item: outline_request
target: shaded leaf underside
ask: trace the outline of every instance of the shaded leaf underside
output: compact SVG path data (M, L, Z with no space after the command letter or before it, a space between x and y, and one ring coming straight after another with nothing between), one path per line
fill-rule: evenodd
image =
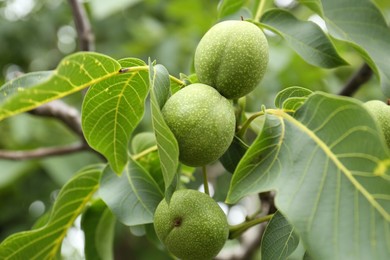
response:
M153 222L153 215L156 207L163 197L163 191L161 191L158 185L146 170L136 162L131 159L130 160L121 176L118 176L112 172L110 168L106 168L103 176L99 193L107 205L121 222L126 225L131 226L145 224Z
M262 16L261 21L267 28L282 36L285 39L292 49L296 51L299 55L309 63L319 67L332 68L347 64L339 55L332 43L320 27L313 23L308 21L301 21L294 17L290 12L279 9L275 9L267 12Z
M330 34L337 39L345 41L358 50L366 61L380 78L383 92L390 98L390 63L388 62L390 58L390 28L387 23L378 7L371 0L328 0L324 1L316 0L300 0L300 2L306 5L322 16L326 22Z
M298 232L311 256L321 259L381 259L390 253L390 202L389 153L378 133L378 127L368 113L357 102L339 98L333 98L325 94L316 94L311 96L293 117L279 110L269 110L262 132L243 158L234 174L227 201L235 202L249 193L266 191L273 189L277 191L276 202L278 208L286 217Z

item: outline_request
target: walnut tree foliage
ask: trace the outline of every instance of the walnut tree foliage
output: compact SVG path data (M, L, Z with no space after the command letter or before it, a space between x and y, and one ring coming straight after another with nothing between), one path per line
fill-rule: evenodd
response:
M234 205L247 196L271 191L275 193L275 206L277 210L268 223L259 248L263 259L285 259L295 251L300 243L304 249L301 258L324 259L386 259L390 254L390 152L378 124L360 100L297 86L293 82L273 97L274 105L256 104L257 111L245 111L245 102L235 102L238 126L234 142L220 160L226 170L224 174L231 176L224 200L228 205ZM180 164L177 141L164 120L161 110L168 98L186 84L197 82L196 75L174 77L159 60L143 60L138 57L116 59L100 52L75 52L62 59L54 70L30 72L5 83L0 88L0 124L10 118L48 103L88 89L82 100L81 121L82 132L89 147L101 154L105 161L82 168L62 187L52 208L29 230L14 233L0 243L0 259L53 259L58 257L63 239L77 217L81 216L86 239L85 254L87 259L112 259L114 223L118 221L128 227L143 226L152 237L153 231L150 227L156 207L164 197L169 198L175 190L188 184L183 182L186 173L195 171ZM339 48L349 48L371 68L385 97L390 98L390 29L379 7L370 0L300 0L296 4L321 17L326 23L326 32L314 23L302 19L289 9L267 8L261 13L256 13L263 1L238 1L224 0L219 3L217 20L230 19L235 13L246 14L243 19L253 22L262 29L275 33L306 63L312 66L327 69L350 66ZM146 110L150 111L153 133L136 142L133 134ZM107 243L100 241L101 236L108 236ZM272 73L272 65L266 73Z

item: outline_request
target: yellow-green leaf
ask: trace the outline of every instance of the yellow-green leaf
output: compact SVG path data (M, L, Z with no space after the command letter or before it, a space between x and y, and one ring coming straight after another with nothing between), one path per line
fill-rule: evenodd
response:
M116 61L109 57L101 54L89 52L80 52L68 56L63 59L55 70L51 72L36 72L22 76L5 84L0 89L0 120L18 113L24 112L35 108L47 102L67 96L102 80L118 74L121 65Z
M86 139L89 145L107 158L113 170L118 174L122 173L128 159L128 142L133 131L138 124L143 115L144 111L145 100L149 90L148 79L148 68L145 63L141 60L133 58L128 58L119 61L122 67L127 69L127 72L121 73L101 81L90 87L85 97L82 108L82 128Z
M71 227L76 217L80 215L91 198L98 188L102 169L101 165L94 166L90 166L82 170L77 174L66 184L62 188L55 202L48 222L43 226L34 230L17 233L12 235L3 241L0 245L0 259L54 259L68 230Z

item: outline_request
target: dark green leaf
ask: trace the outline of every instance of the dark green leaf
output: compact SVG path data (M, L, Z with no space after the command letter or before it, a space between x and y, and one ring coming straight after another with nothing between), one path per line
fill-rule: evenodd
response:
M168 71L161 65L156 65L154 66L150 65L150 70L151 105L152 121L154 130L156 137L161 165L165 186L165 195L168 200L169 201L172 194L176 188L178 165L179 167L179 150L177 141L173 134L165 122L161 110L170 95L170 84Z
M340 97L322 93L317 93L310 96L299 110L292 116L280 110L268 110L263 130L240 162L233 176L227 200L230 204L236 202L247 194L273 190L277 191L275 202L278 208L294 227L304 243L310 255L316 259L345 259L349 258L374 259L386 259L390 252L388 231L390 230L390 177L390 154L376 123L360 102L350 98Z
M294 229L288 222L282 214L278 210L272 218L268 224L266 228L262 239L261 248L261 255L262 259L272 260L275 259L286 259L297 247L299 243L299 237L295 234Z
M381 12L373 2L368 0L328 0L324 1L314 0L300 0L300 2L306 5L321 15L324 19L331 35L336 38L347 42L359 52L365 60L380 78L384 94L390 97L390 51L390 29Z
M231 144L226 152L221 156L220 161L226 170L232 173L235 171L237 165L245 153L247 151L248 147L243 141L236 136L235 136Z
M15 114L27 111L37 107L47 102L58 99L78 91L100 81L111 77L118 74L120 67L118 62L107 56L95 53L82 52L67 56L59 64L56 70L52 72L37 72L25 75L7 83L0 88L0 121L5 118Z
M145 100L148 93L148 78L147 65L142 61L137 59L130 58L119 61L122 67L133 69L127 72L119 74L104 80L92 86L87 93L84 100L82 110L82 125L85 137L91 147L104 155L108 160L112 168L117 174L121 173L127 162L128 154L128 142L133 131L138 124L143 115Z
M83 211L86 205L90 200L92 196L98 188L102 169L102 165L98 165L88 167L82 170L67 183L60 191L53 207L49 221L42 227L29 231L17 233L4 240L0 245L0 259L54 259L68 230L74 221Z
M104 203L102 200L97 200L86 210L82 217L81 225L84 232L85 238L85 248L84 250L86 259L97 260L107 260L114 259L113 251L114 233L115 224L116 220L114 216Z
M326 35L317 25L312 22L299 20L293 16L290 12L280 9L273 9L263 14L261 21L266 28L273 31L283 37L294 51L295 51L305 60L310 64L321 67L328 68L332 68L348 64L339 55L329 38Z
M117 176L109 167L106 168L103 175L99 192L100 196L115 215L119 221L128 226L139 225L153 222L153 215L156 207L163 197L163 191L160 190L158 185L146 170L140 166L137 162L130 159L124 171L121 176Z

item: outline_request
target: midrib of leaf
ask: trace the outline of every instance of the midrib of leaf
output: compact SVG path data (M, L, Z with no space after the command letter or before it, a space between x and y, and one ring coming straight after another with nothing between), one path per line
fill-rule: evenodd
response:
M340 170L348 179L353 185L369 202L385 219L386 221L390 221L390 215L386 211L373 197L354 177L350 171L342 164L334 153L329 148L312 130L308 128L300 122L288 114L281 110L269 109L267 111L268 113L282 118L290 122L309 136L322 150Z
M126 88L127 87L123 87L121 91L117 102L116 105L115 119L114 128L114 141L115 139L114 143L113 141L114 151L117 151L117 129L118 125L117 123L118 121L119 107L122 100L123 97L124 99L124 94L123 94ZM125 86L128 86L130 81L135 77L133 76L140 74L138 73L132 73L130 77L126 80L126 84ZM116 167L116 168L120 168L117 166L119 165L118 160L117 154L118 153L114 152L114 156Z
M94 79L87 83L79 86L77 86L70 82L68 78L60 76L57 71L53 71L53 77L63 78L65 80L73 87L72 90L66 92L62 92L52 91L52 93L58 94L53 97L48 98L41 100L38 102L31 100L24 100L30 103L32 103L32 105L28 106L24 106L20 109L13 110L11 111L4 109L0 108L0 111L4 113L3 117L0 114L0 121L4 118L12 115L33 109L38 106L44 103L45 103L62 98L85 88L89 86L97 83L118 74L119 72L115 72L111 73L99 78L100 79ZM27 89L23 91L26 92L44 92L41 90L31 89ZM45 81L44 83L41 84L45 84ZM51 79L50 77L49 80Z

